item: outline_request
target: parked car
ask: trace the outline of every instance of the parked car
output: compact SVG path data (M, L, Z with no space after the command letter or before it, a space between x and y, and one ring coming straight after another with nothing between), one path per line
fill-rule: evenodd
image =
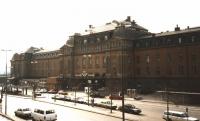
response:
M56 115L55 110L51 109L34 109L34 112L31 113L32 119L34 121L56 121L57 119L57 113Z
M104 108L116 110L117 106L117 105L112 102L112 107L111 105L111 101L102 101L99 103L95 103L96 106L103 107Z
M130 104L125 104L124 107L124 112L134 114L140 114L142 112L141 109L135 107L134 105ZM120 106L119 105L118 110L122 111L122 106Z
M45 93L47 92L47 90L43 88L44 89L40 89L36 90L36 92Z
M109 98L109 99L116 100L122 100L122 96L116 95L118 94L112 94L114 95L110 95Z
M52 89L53 90L49 90L48 93L52 94L56 94L58 92L56 90Z
M39 92L35 92L35 96L40 96L43 95Z
M60 90L59 89L58 94L64 95L68 95L68 92L63 91L65 90Z
M86 104L85 99L82 97L77 97L77 102L82 104Z
M64 100L65 96L66 95L55 94L52 98L52 99L63 100Z
M14 112L15 114L15 116L17 116L21 118L28 119L32 118L31 117L31 110L28 108L19 108Z
M169 119L169 121L199 121L199 119L193 117L189 117L186 112L174 111L170 111L172 110L168 111L164 111L163 115L163 119L167 121L167 115Z
M94 91L90 93L90 97L95 98L103 98L106 97L99 94L101 93Z

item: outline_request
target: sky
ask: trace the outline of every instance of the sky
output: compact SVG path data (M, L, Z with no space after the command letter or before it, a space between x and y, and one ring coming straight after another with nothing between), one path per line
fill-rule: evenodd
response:
M99 26L103 25L114 20L125 20L128 15L137 22L136 23L146 28L151 32L156 33L163 32L168 30L173 31L175 26L178 24L182 30L188 26L193 27L200 26L200 6L199 8L200 2L199 0L0 0L0 50L12 50L7 52L7 56L8 70L11 68L10 61L14 53L18 53L22 52L26 50L31 46L38 47L42 47L48 50L54 50L58 49L65 44L69 36L75 33L80 33L87 29L88 29L88 25ZM6 51L0 51L0 74L5 73L6 57Z

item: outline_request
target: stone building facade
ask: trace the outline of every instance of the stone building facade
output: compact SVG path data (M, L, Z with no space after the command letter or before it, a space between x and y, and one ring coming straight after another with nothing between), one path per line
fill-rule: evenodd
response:
M63 89L76 87L81 90L87 86L91 86L94 88L108 87L110 91L120 91L123 84L125 89L132 88L136 88L142 91L157 90L162 90L167 87L172 90L185 91L193 91L200 92L199 85L200 87L200 27L181 29L177 26L174 31L158 33L150 33L146 28L142 27L129 17L123 21L116 21L116 20L99 27L94 27L90 25L88 30L83 33L76 33L68 38L70 39L60 49L53 51L45 51L41 48L36 48L32 47L24 53L16 54L12 57L11 64L12 68L11 75L15 77L15 81L28 78L37 79L45 79L47 87L50 89Z

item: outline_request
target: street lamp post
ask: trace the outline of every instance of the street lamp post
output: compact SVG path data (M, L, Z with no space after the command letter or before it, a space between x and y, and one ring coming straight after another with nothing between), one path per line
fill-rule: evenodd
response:
M87 74L88 65L90 64L90 60L91 56L90 54L88 55L83 55L84 58L86 58L86 73L83 74L84 78L85 77L89 74ZM87 85L88 83L88 91L87 89L88 93L88 107L89 105L89 98L90 94L89 90L89 86L91 82L91 80L88 80Z
M7 50L3 49L0 51L4 51L6 54L6 76L5 89L6 87L5 92L5 113L7 116L7 80L8 82L7 78L8 80L7 75L7 52L12 50Z
M166 94L167 98L166 96L167 100L167 121L169 121L169 97L168 86L166 89Z
M87 89L88 93L88 105L89 107L89 102L90 90L89 85L91 84L91 80L88 80L88 91Z
M122 47L121 50L122 48L121 57L121 87L122 101L122 121L125 121L125 117L124 106L124 83L125 79L124 81L125 77L124 78L125 71L124 73L125 69L125 66L124 68L125 61L124 57L125 51L124 53L125 49L125 46L124 48L125 43L124 39L121 46Z
M32 95L32 99L35 100L36 96L35 91L37 87L35 82L32 82L32 86L33 90ZM39 62L35 61L31 61L31 64L37 64Z

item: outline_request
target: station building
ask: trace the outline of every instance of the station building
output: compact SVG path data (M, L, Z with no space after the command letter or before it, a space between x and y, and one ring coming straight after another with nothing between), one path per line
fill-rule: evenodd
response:
M23 83L20 81L25 80L25 82L37 80L39 85L52 89L60 90L61 89L72 89L75 87L80 90L84 90L84 87L90 86L97 89L97 88L106 87L109 91L116 92L121 90L122 86L126 89L137 89L144 92L147 91L170 89L170 90L179 91L200 92L200 27L189 28L182 29L178 26L175 27L174 31L169 31L158 33L151 33L145 28L139 25L128 16L124 21L118 21L114 20L102 26L96 27L89 25L89 28L82 33L76 33L70 37L64 45L58 49L53 51L48 51L42 48L31 47L26 51L22 53L18 53L14 54L11 63L11 77L13 77L13 82L16 84Z

